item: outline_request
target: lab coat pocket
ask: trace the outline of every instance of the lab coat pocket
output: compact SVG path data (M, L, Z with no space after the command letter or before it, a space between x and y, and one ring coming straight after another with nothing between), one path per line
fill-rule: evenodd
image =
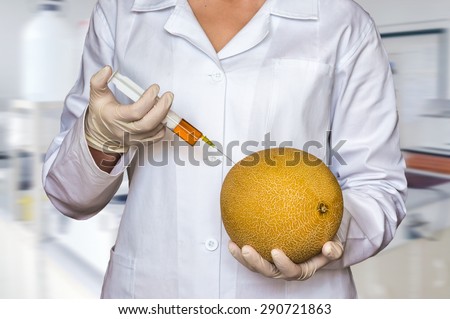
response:
M118 254L115 251L115 247L112 247L110 253L110 258L105 276L101 294L101 298L108 299L125 299L134 298L135 274L135 260Z
M294 147L304 149L320 157L323 155L327 132L330 128L331 96L333 69L330 65L314 61L294 59L274 59L273 64L273 90L267 118L267 130L275 141L292 143ZM312 148L307 150L308 146Z

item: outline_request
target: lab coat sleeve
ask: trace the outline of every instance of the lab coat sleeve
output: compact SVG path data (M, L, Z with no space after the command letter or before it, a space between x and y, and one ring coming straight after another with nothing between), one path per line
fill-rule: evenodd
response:
M404 171L405 167L399 144L398 114L396 109L394 85L387 55L382 45L380 37L371 19L359 41L337 65L335 71L335 84L333 90L333 108L330 144L336 148L330 167L338 179L343 192L344 204L344 215L338 234L344 244L345 251L342 259L331 264L326 268L336 268L347 267L362 261L376 254L389 244L393 238L397 228L405 216L406 179Z
M119 187L121 183L126 163L124 155L110 174L101 171L94 162L89 151L84 134L84 116L89 100L89 87L90 77L105 65L113 65L114 38L102 4L113 2L100 1L93 12L85 43L80 73L77 81L65 100L64 108L62 113L60 134L54 139L47 152L43 169L43 182L44 188L49 198L55 207L64 214L75 219L86 219L95 215L108 203Z

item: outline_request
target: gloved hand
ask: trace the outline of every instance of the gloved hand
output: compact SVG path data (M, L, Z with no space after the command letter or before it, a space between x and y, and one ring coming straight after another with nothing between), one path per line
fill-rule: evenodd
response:
M165 129L161 122L166 116L169 110L173 100L173 95L170 91L165 93L158 99L159 86L155 84L149 87L144 93L139 100L132 104L128 105L121 105L116 99L111 91L108 87L107 82L112 74L112 70L108 65L94 75L91 79L90 99L88 109L85 120L85 133L87 142L90 147L106 153L125 153L131 145L144 142L154 142L163 138Z
M322 252L303 263L297 264L293 263L281 250L275 249L271 251L274 264L262 258L258 252L249 245L244 245L241 250L234 242L230 241L228 247L233 257L250 270L261 274L269 278L284 279L289 281L296 280L306 280L313 276L317 270L321 269L329 263L342 257L344 249L340 240L335 236L334 240L326 242L322 248Z

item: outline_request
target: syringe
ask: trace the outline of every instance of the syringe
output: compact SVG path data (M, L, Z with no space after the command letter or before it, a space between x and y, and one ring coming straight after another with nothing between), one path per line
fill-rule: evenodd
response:
M192 146L200 139L202 140L210 146L216 148L213 142L208 139L204 134L170 109L166 117L162 122L166 126L182 139ZM132 100L137 101L144 92L144 90L127 77L122 75L116 71L113 74L108 81L113 83L116 87L118 89Z

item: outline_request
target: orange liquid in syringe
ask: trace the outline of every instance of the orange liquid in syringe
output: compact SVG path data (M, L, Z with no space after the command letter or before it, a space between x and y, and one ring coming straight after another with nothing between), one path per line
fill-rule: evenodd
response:
M186 121L183 118L178 125L173 129L173 132L188 143L188 144L192 146L195 145L198 140L202 138L203 134Z

